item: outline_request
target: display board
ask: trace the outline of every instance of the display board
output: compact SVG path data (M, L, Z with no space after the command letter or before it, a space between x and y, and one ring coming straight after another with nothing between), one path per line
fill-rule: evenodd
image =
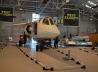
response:
M63 24L66 26L79 26L79 10L71 9L64 9L64 13L63 22L64 20Z
M14 17L13 14L13 8L5 7L0 7L0 21L3 21L12 22Z

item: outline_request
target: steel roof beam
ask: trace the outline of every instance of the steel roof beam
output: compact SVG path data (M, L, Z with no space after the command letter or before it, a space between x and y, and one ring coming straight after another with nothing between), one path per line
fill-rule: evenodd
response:
M43 13L43 12L50 2L52 0L49 0L45 6L41 11L39 14Z

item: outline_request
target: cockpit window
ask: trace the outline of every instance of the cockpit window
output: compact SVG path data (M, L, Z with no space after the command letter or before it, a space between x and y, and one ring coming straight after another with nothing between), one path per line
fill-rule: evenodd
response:
M44 19L43 22L44 24L49 25L49 23L48 19Z
M54 20L50 19L49 20L52 26L53 25L54 25L53 21Z

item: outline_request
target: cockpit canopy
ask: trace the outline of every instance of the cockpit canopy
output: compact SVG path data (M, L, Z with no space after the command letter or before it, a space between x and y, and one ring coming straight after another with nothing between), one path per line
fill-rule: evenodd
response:
M49 25L54 25L54 23L52 19L53 18L44 18L43 21L44 24Z

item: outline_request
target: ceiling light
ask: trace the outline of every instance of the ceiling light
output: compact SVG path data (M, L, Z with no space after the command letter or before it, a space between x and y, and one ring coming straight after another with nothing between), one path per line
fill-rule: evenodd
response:
M89 6L90 5L85 5L85 7L89 8L93 8Z
M23 8L19 8L19 10L23 10Z
M71 0L66 0L66 4L67 3Z
M86 1L91 5L96 6L98 4L96 4L91 1Z
M93 7L92 10L94 9Z
M81 4L84 6L86 4Z
M94 19L90 18L90 22L91 21Z

